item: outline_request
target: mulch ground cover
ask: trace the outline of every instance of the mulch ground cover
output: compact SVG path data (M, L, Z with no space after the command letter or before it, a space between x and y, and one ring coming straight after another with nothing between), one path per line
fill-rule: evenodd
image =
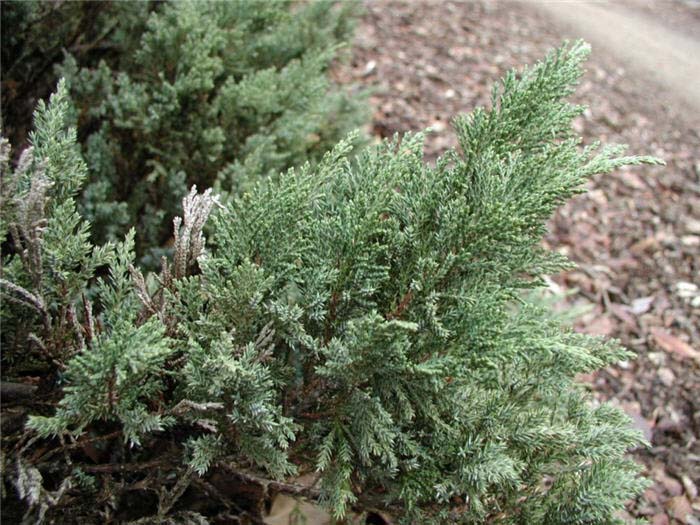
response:
M700 134L685 114L660 106L653 96L657 88L626 72L624 64L595 48L574 100L590 107L574 125L586 142L627 143L631 154L651 154L663 158L668 166L627 169L590 181L588 192L571 201L553 217L545 244L568 255L579 268L552 278L552 289L569 294L563 306L587 309L576 323L577 330L617 338L637 354L637 358L586 378L597 398L621 405L652 445L633 452L653 484L639 500L631 504L625 519L644 518L655 524L700 524L700 402ZM509 68L537 61L551 48L560 44L563 36L550 21L527 4L478 2L367 2L353 49L351 62L337 71L338 79L372 89L373 135L381 137L432 127L426 146L428 161L457 143L449 125L452 116L489 103L491 85ZM663 16L681 18L700 27L700 12L679 2ZM655 7L647 2L642 12L653 15Z

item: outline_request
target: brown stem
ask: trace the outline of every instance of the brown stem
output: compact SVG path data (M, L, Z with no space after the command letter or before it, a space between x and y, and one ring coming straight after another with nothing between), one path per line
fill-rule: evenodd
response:
M412 301L413 297L413 291L409 290L403 297L393 312L391 312L386 315L386 319L389 320L400 318L402 314Z
M326 323L324 337L324 345L328 343L332 336L332 325L336 318L336 312L337 304L339 300L339 296L337 292L334 292L331 297L329 304L329 314L328 319Z
M77 317L77 313L74 306L71 302L67 310L68 319L72 326L78 340L80 350L83 350L85 347L85 340L83 336L83 328L80 324Z
M185 473L180 476L178 480L170 491L163 491L159 496L158 515L162 518L168 513L189 486L194 474L194 468L188 467Z
M88 473L117 473L138 472L148 470L159 467L168 466L172 466L175 458L171 456L170 457L162 458L141 463L122 463L112 464L94 465L80 464L75 466Z
M95 330L93 313L92 308L92 303L86 298L83 292L82 297L85 320L86 342L88 346L91 344L95 337Z
M270 491L275 492L279 492L301 497L312 499L316 499L320 498L321 494L319 490L313 487L295 483L281 482L265 478L251 472L240 469L230 464L219 462L219 465L235 476L247 482L256 484L262 486L266 497Z
M36 459L36 462L43 462L47 461L57 453L83 447L84 445L102 441L106 441L120 436L123 433L120 431L115 431L105 435L92 438L87 438L81 439L70 444L64 445L61 447L56 448L47 452L47 454Z
M247 482L259 485L263 488L265 498L270 496L270 492L277 493L284 493L297 497L315 501L319 500L321 496L321 491L314 486L316 485L309 486L296 483L282 482L268 479L245 470L240 469L233 465L222 462L217 463L231 474ZM376 497L359 495L356 506L357 510L374 512L380 514L386 511L392 511L398 515L402 509L398 506L394 505L388 505L383 501L381 497Z

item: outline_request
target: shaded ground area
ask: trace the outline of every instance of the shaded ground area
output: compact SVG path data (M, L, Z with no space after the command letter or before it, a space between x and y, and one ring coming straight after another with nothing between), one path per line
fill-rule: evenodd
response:
M590 308L576 325L581 331L617 337L640 357L590 378L597 397L619 403L651 441L651 448L634 452L655 484L629 509L629 517L647 518L655 525L671 523L697 524L700 513L700 393L700 137L697 126L700 115L668 86L660 85L635 64L594 41L594 51L576 98L590 107L575 125L587 143L596 140L629 144L631 153L656 155L666 160L667 168L635 168L590 181L590 191L571 202L552 219L547 244L571 257L580 268L555 278L551 286L562 291L575 290L568 303ZM508 68L534 62L567 37L577 36L571 27L557 21L544 9L523 3L447 2L369 2L357 37L351 66L337 73L342 80L373 87L373 132L380 137L431 127L436 131L428 139L427 150L430 159L456 143L448 125L452 115L488 104L490 87ZM642 0L626 0L616 7L657 23L692 45L700 34L700 6L693 2L656 3Z

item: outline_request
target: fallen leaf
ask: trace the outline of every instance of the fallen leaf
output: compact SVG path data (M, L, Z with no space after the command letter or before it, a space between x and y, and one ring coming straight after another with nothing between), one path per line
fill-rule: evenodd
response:
M583 326L583 331L588 334L592 335L605 336L609 336L613 333L615 329L615 325L612 321L608 316L600 316Z
M634 427L641 431L644 437L647 441L651 441L653 433L652 426L641 413L641 408L638 403L628 403L626 402L619 405L632 420Z
M671 497L681 496L683 493L683 487L681 482L668 474L662 466L658 466L653 468L653 476Z
M310 525L328 525L332 522L332 518L324 509L319 506L306 501L282 494L278 494L274 498L269 514L263 518L263 522L268 525L287 525L291 523L306 523Z
M672 370L666 367L661 367L658 371L658 376L662 383L667 387L671 387L676 379L675 375Z
M661 498L661 492L656 486L648 488L643 492L642 499L643 501L648 503L655 507L660 506Z
M669 499L666 503L666 507L671 515L674 518L682 523L687 523L686 518L692 513L692 509L686 497L682 496L677 496Z
M658 240L653 237L648 237L635 243L629 248L632 253L640 254L648 251L651 252L658 250L659 246Z
M683 474L681 478L687 495L692 499L695 499L698 495L698 490L696 485L687 474Z
M635 330L637 326L637 322L635 317L630 313L630 308L624 305L613 303L609 304L609 311L611 311L618 319L624 323L628 329Z
M643 190L647 189L647 185L646 185L641 177L637 174L629 171L623 170L618 173L618 176L623 183L629 187L639 190Z
M692 234L699 234L700 236L700 220L696 220L691 218L686 218L684 222L685 222L685 226L687 231Z
M700 292L699 288L696 284L689 282L679 282L675 284L679 296L683 298L691 298Z
M659 328L653 327L650 331L655 342L659 347L667 352L674 354L681 358L688 359L692 359L699 363L700 363L700 352L693 349L690 345L678 338Z
M700 236L694 235L687 235L682 237L681 238L681 243L685 246L689 247L693 247L700 246Z

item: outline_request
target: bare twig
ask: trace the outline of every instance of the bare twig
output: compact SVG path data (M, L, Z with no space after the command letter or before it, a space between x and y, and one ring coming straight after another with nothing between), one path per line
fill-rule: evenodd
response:
M108 434L91 438L84 438L69 444L64 444L63 446L55 448L49 451L43 456L38 457L34 461L35 463L47 461L56 454L65 451L81 448L85 445L97 442L110 440L120 436L123 433L120 431L115 431Z
M320 490L310 486L295 483L283 482L268 479L246 470L238 468L236 466L223 462L217 463L230 473L245 481L259 485L263 488L265 497L269 496L270 491L284 493L300 497L316 500L320 498L321 494Z
M67 311L68 319L75 333L78 340L79 348L84 350L85 346L85 340L83 334L83 328L78 321L76 310L74 305L70 304Z
M33 333L29 333L27 337L28 342L32 343L39 351L42 356L46 361L48 363L54 366L59 370L65 370L66 366L64 363L55 358L48 349L44 343L37 335Z
M395 310L387 314L386 319L391 320L400 318L405 310L410 304L413 298L413 291L409 290L402 298Z
M175 457L171 456L162 458L140 463L122 463L97 465L83 464L75 465L79 468L88 473L122 473L139 472L165 466L172 466Z
M219 461L218 465L233 475L244 481L261 486L263 490L263 494L265 498L269 497L271 493L284 493L295 497L302 498L313 501L318 501L321 497L321 491L315 487L318 481L318 477L312 485L307 485L289 482L282 482L268 479L244 469L241 469L234 465ZM394 512L398 513L403 509L394 505L387 505L381 496L375 496L359 495L357 502L357 510L373 512L381 515L385 512Z
M168 513L189 486L193 477L195 471L192 467L188 467L184 474L181 475L178 480L170 491L162 489L159 494L158 514L161 518L168 514Z
M246 518L246 523L252 523L256 525L264 525L265 522L249 512L240 507L234 499L223 494L212 484L204 479L195 476L192 480L192 484L195 485L207 493L207 495L216 499L229 511L233 506L233 508L239 518Z
M181 415L189 411L201 411L216 410L224 408L223 403L213 402L199 403L191 401L192 400L183 399L174 406L170 411L173 415Z
M82 294L83 305L84 309L85 323L86 341L89 346L95 338L95 329L93 313L92 304L85 296L86 295Z

